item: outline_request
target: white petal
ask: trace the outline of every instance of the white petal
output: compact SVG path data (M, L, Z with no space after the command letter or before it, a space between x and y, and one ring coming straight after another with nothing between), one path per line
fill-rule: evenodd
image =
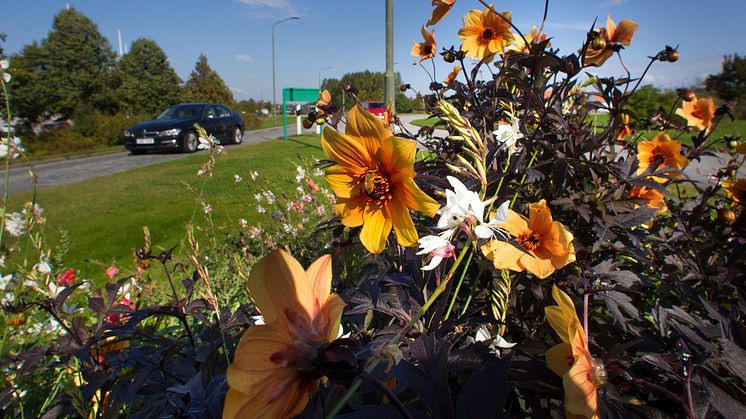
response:
M494 344L497 348L506 349L514 347L517 344L506 341L501 335L500 337L499 335L495 337L495 341Z
M439 256L433 256L431 260L425 267L421 268L423 270L427 271L432 270L435 268L442 262L443 258Z
M489 239L493 237L494 235L492 228L487 224L478 224L474 229L474 232L477 237L483 239Z
M486 326L485 325L481 325L477 328L474 340L478 342L483 342L491 339L491 335Z

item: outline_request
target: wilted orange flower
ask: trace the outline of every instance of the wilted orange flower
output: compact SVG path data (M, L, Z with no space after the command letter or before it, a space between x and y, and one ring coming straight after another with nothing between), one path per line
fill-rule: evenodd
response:
M598 418L598 411L597 388L605 383L606 375L602 364L591 357L585 337L585 333L575 310L575 306L569 296L553 284L552 295L559 306L550 306L545 308L547 319L562 341L548 350L546 354L547 365L557 374L563 378L563 386L565 390L565 408L567 417L579 416L589 418Z
M476 10L471 10L465 18L465 25L459 30L458 37L464 41L461 46L461 50L465 51L467 56L477 58L481 60L493 54L499 53L503 53L506 47L514 40L514 36L510 31L510 24L508 23L512 18L512 12L504 12L500 14L506 19L504 19L494 13L490 9L492 5L483 11Z
M617 140L622 141L626 136L634 134L630 126L630 116L626 113L622 113L620 118L621 120L621 126L617 134Z
M432 6L436 6L432 13L427 23L427 26L431 26L436 24L450 11L454 4L456 0L432 0Z
M644 186L636 186L631 189L630 195L637 198L647 199L646 206L653 208L657 208L656 214L660 214L667 211L667 206L665 202L663 193L655 189L650 189Z
M431 217L437 213L439 204L422 191L414 182L414 161L416 150L416 142L394 136L390 130L384 127L383 122L356 104L347 114L346 133L342 134L332 129L325 129L322 135L322 147L327 156L339 165L326 168L326 179L338 199L334 209L344 225L350 227L362 226L360 240L370 252L379 253L385 248L386 240L393 226L398 243L404 246L417 246L418 236L408 209L420 211Z
M338 295L330 293L332 275L330 254L317 259L306 271L289 253L282 250L274 250L257 263L252 269L247 284L253 300L264 318L265 325L254 325L247 330L236 349L234 360L227 371L227 380L230 388L226 397L223 418L280 418L296 416L303 411L310 397L317 391L320 380L316 365L318 349L337 337L341 315L345 304Z
M317 110L317 115L321 117L325 115L326 113L325 109L331 104L331 96L329 91L325 89L320 94L319 99L316 104Z
M389 100L387 104L386 105L383 115L384 126L388 128L393 120L394 120L395 114L394 105L393 100Z
M620 21L618 27L611 19L608 15L606 27L597 29L598 38L588 46L585 56L585 64L590 65L599 66L603 65L605 61L613 55L615 44L630 45L635 32L639 25L632 20L626 19Z
M681 144L677 141L670 138L667 133L661 132L649 141L643 141L638 144L637 151L637 156L639 163L637 174L639 175L645 172L652 163L659 162L658 169L668 167L681 170L686 166L688 162L687 158L681 155ZM654 176L653 179L661 183L666 182L666 178ZM669 176L679 177L680 173L673 172Z
M492 261L496 269L506 269L517 271L527 270L539 278L544 279L550 275L557 269L561 268L575 260L575 250L572 244L573 236L561 223L554 221L544 199L539 202L529 205L529 219L511 210L508 213L507 222L499 226L509 232L526 251L521 250L506 242L493 240L482 246L482 251L487 258Z
M739 179L736 181L727 181L721 182L728 195L735 203L742 205L746 205L746 179Z
M453 83L461 70L462 70L461 66L457 64L457 65L454 66L453 71L449 73L446 77L443 82L444 84L449 85Z
M682 102L682 107L676 110L676 114L686 119L688 126L692 126L702 130L709 130L712 125L712 121L716 108L715 104L712 98L699 98L690 102Z
M518 36L514 36L515 43L507 48L508 52L511 52L527 54L530 52L530 46L525 43L523 37L530 44L538 44L543 42L547 40L547 35L544 33L539 34L538 29L534 25L530 33L526 34L522 37ZM551 41L546 46L547 48L551 47Z
M412 49L410 53L413 56L420 56L419 60L415 61L415 64L427 59L434 57L437 51L437 45L436 41L434 37L434 30L429 31L423 26L421 30L424 41L420 43L414 42Z

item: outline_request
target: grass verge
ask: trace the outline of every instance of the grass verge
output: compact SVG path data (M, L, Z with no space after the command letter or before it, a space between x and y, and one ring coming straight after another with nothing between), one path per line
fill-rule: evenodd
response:
M69 247L64 259L66 265L74 268L87 278L102 277L103 269L113 262L120 266L131 266L133 249L143 245L142 226L148 226L152 235L156 255L159 245L163 250L179 244L185 239L185 225L192 221L199 231L210 231L218 236L237 231L239 217L252 223L261 218L253 205L253 195L266 187L265 179L280 187L273 192L279 197L295 188L293 176L295 167L304 160L320 158L323 154L318 135L304 135L290 138L287 142L275 140L239 148L228 148L226 154L217 156L213 178L198 177L197 172L210 157L202 154L77 183L57 186L37 191L36 202L45 209L47 242L52 249L63 244L69 239ZM20 211L24 203L32 200L32 192L10 196L9 211ZM21 249L15 256L33 260L38 256ZM202 202L212 205L213 210L209 217L203 212ZM260 174L254 183L249 174L254 171ZM234 175L242 176L243 182L235 183ZM184 246L178 246L176 252L185 251Z

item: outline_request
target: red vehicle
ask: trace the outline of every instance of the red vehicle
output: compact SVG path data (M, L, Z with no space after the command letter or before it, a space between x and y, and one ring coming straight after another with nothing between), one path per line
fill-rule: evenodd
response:
M380 100L370 100L365 102L364 103L366 109L372 114L382 119L384 118L385 108L385 102Z

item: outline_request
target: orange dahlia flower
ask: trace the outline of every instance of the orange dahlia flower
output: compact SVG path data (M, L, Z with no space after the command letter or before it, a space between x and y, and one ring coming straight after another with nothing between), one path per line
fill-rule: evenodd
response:
M499 226L512 235L524 250L519 249L507 242L493 240L482 246L482 252L488 259L492 260L496 269L506 269L517 271L527 270L542 280L552 274L555 270L563 267L575 260L575 250L572 244L573 236L561 223L554 221L544 199L537 203L529 204L529 219L509 209L506 223Z
M620 21L618 27L611 19L608 15L607 20L606 28L600 28L596 31L598 36L598 41L592 43L587 48L584 61L586 65L601 66L609 58L614 54L614 47L617 43L626 46L630 46L632 39L637 28L638 24L631 20L627 19Z
M699 98L690 102L683 102L681 108L676 109L676 114L686 119L688 126L692 126L702 130L708 130L712 127L712 122L716 108L715 104L712 98Z
M415 42L414 43L410 53L413 56L419 56L419 60L413 62L416 64L424 60L434 57L437 51L437 45L436 41L434 37L434 30L429 31L423 26L421 30L424 41L419 43Z
M646 205L649 207L657 209L656 214L660 214L667 211L667 206L665 202L663 193L655 189L649 189L644 186L636 186L632 188L630 193L633 197L645 199L647 200Z
M591 356L585 337L585 333L575 310L575 306L569 296L554 285L551 293L559 306L550 306L545 308L547 319L562 341L548 350L546 354L547 365L557 374L563 378L563 386L565 390L565 408L567 417L599 418L598 411L597 388L605 383L605 372L602 365Z
M649 141L643 141L638 144L637 150L637 156L639 163L637 174L639 175L645 172L652 163L659 162L658 169L666 167L682 170L688 163L687 158L681 155L681 143L675 140L671 139L667 133L661 132ZM652 176L657 182L664 183L667 179L660 177ZM670 175L674 177L679 177L680 173L675 172Z
M317 391L320 380L315 366L318 349L337 337L341 315L345 304L338 295L330 293L332 276L330 255L323 256L317 260L306 270L288 253L282 250L274 250L257 263L252 269L248 280L248 288L254 301L264 318L266 325L254 325L247 330L236 349L234 360L227 371L228 390L223 414L223 418L270 418L293 417L302 412L311 396Z
M407 139L396 137L384 126L383 122L356 104L348 113L345 135L329 128L323 131L321 143L324 151L338 165L327 168L325 178L338 198L334 209L344 225L350 227L363 226L359 237L362 243L371 253L379 253L385 248L386 240L393 227L398 243L404 246L417 246L418 236L408 209L414 209L434 218L440 206L414 183L414 161L416 150L416 142Z
M528 45L524 42L524 38L530 44L538 44L547 40L547 35L544 33L539 34L538 29L533 25L531 33L526 34L522 37L518 36L514 36L515 40L515 43L507 48L508 51L518 53L529 54L530 50L530 45ZM551 41L545 47L551 47Z
M746 179L739 179L736 181L727 181L721 182L728 195L736 204L746 205Z
M503 53L506 47L514 40L514 36L510 31L510 24L508 23L512 18L512 12L505 12L501 13L504 19L494 13L490 9L492 5L483 11L476 10L471 10L465 18L465 25L458 31L459 38L464 41L461 46L461 50L465 51L467 56L477 58L481 61L492 54Z
M325 115L327 107L331 104L331 96L329 91L325 89L320 93L319 98L316 105L317 109L317 115L321 117Z
M435 7L427 23L427 26L431 26L436 24L450 11L454 4L456 0L432 0L432 6L436 6Z

